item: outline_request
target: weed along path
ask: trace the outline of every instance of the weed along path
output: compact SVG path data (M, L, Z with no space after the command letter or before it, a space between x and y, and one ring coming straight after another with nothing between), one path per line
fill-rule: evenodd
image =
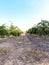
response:
M0 40L0 65L45 65L43 64L48 65L49 65L49 39L48 37L47 39L43 41L43 39L41 40L42 39L32 35L20 35L22 36L14 37L10 37L6 39ZM45 48L45 46L48 46L48 47ZM37 41L37 39L38 39L38 40Z

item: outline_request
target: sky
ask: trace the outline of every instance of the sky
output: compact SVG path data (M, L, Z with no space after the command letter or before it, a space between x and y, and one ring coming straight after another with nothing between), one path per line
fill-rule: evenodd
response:
M49 20L49 0L0 0L0 25L3 24L7 25L8 26L12 23L17 26L22 30L25 31L35 25L43 19L44 20Z

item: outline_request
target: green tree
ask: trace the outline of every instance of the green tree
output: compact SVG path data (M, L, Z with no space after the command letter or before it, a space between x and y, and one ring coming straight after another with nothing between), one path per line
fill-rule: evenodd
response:
M8 27L7 29L5 25L1 25L3 26L0 26L0 36L3 37L11 35L10 34L10 30L9 32Z
M37 34L41 36L43 35L46 36L44 35L49 35L49 21L45 20L41 20L41 22L36 25L36 26L31 28L27 30L27 33L33 34Z
M22 32L18 27L13 25L12 23L10 27L11 35L15 36L19 36Z
M41 22L37 24L37 32L41 35L47 35L49 32L49 21L43 20L41 20Z

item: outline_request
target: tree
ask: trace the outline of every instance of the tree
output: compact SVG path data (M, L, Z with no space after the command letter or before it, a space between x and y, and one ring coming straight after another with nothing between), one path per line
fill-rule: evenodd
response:
M18 27L13 25L12 23L10 27L11 35L15 36L19 36L22 32Z
M29 29L28 29L27 33L33 34L37 34L41 36L43 35L46 36L44 35L49 35L49 21L45 20L41 20L41 22L36 25L38 26L33 27Z
M11 35L10 34L10 30L9 32L8 27L7 29L5 25L1 25L3 26L0 26L0 36L3 37Z
M42 35L47 35L49 30L49 21L43 20L41 20L41 22L37 24L37 32Z

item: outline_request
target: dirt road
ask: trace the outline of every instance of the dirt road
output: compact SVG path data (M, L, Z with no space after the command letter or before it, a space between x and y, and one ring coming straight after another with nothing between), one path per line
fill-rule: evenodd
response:
M2 54L2 55L0 55L0 65L38 65L45 62L49 62L49 38L46 39L42 39L31 35L25 35L23 36L23 35L18 37L10 37L6 39L0 40L0 48L6 47L7 48L10 49L10 52L7 53L7 54ZM40 51L43 51L46 55L44 58L43 57L41 61L37 61L37 60L35 60L34 56L32 55L32 53L30 53L30 51L32 52L35 49L35 50L40 50ZM39 59L40 57L35 59ZM29 52L28 52L29 51ZM38 54L37 54L38 55Z

